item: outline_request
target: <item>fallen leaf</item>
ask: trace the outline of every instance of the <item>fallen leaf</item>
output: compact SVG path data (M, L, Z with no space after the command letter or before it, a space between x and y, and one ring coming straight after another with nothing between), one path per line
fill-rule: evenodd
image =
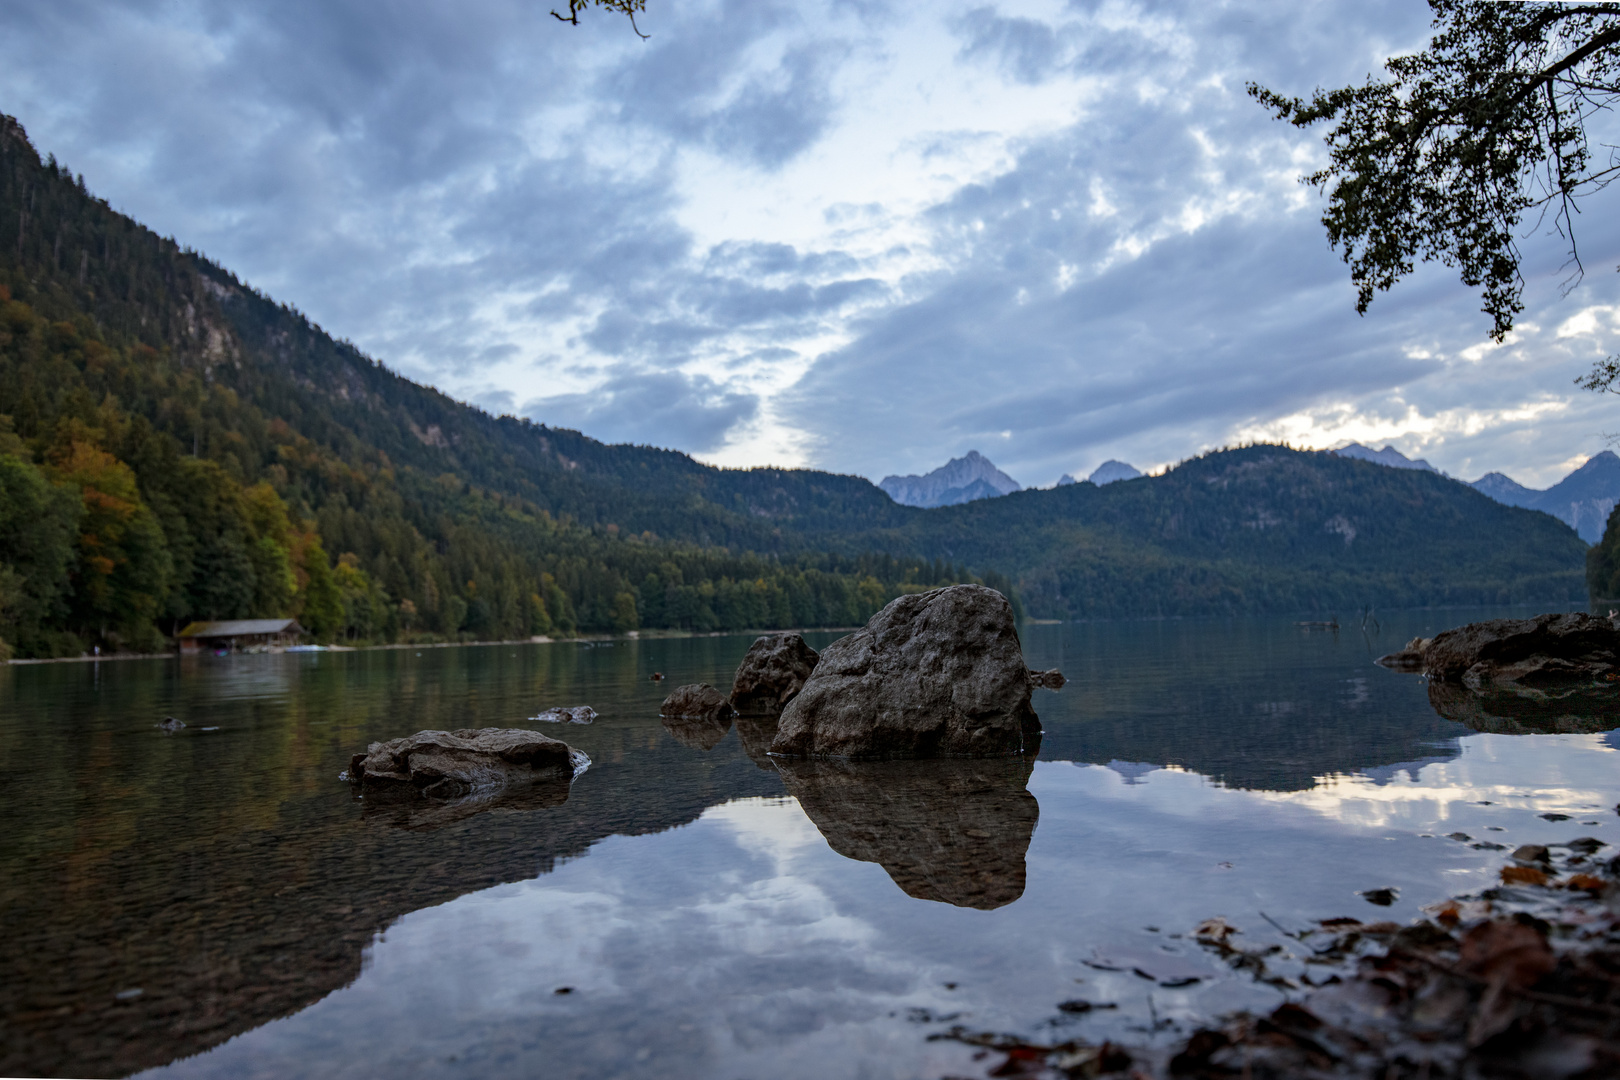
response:
M1463 935L1459 955L1459 969L1477 977L1515 989L1527 988L1556 967L1556 959L1546 940L1545 933L1531 921L1517 918L1497 918L1477 925Z
M1547 875L1542 869L1530 866L1505 866L1500 870L1501 882L1509 885L1518 884L1542 886L1547 884Z
M1603 890L1607 883L1603 878L1594 875L1583 873L1573 874L1564 884L1567 888L1597 892Z
M1458 903L1452 899L1439 904L1426 906L1423 910L1427 913L1432 914L1436 921L1444 925L1453 926L1457 924L1460 918L1460 909Z
M1203 921L1194 928L1193 935L1199 942L1211 942L1224 945L1232 934L1240 932L1222 917L1214 917Z

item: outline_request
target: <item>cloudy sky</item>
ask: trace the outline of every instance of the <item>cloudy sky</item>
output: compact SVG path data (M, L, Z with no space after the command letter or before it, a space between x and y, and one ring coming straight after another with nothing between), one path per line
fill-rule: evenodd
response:
M1415 0L1295 3L805 0L650 0L639 39L621 17L592 12L577 29L552 20L545 0L0 0L0 106L119 209L203 252L403 373L483 406L617 441L673 446L720 465L803 464L872 476L922 471L976 448L1026 485L1046 485L1115 456L1149 469L1231 442L1266 439L1313 447L1388 442L1468 480L1497 469L1535 487L1553 482L1620 431L1620 402L1574 389L1595 358L1620 349L1620 229L1611 200L1594 200L1580 226L1587 278L1564 296L1566 251L1554 236L1526 237L1527 313L1507 346L1489 347L1478 297L1441 266L1424 270L1357 317L1346 269L1324 241L1318 197L1296 179L1321 159L1320 142L1272 120L1243 93L1248 79L1291 93L1356 81L1427 38L1428 8Z

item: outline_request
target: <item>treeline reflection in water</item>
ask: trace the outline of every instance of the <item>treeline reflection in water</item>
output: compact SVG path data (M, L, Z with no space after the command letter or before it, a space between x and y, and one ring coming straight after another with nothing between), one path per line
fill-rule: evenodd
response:
M376 936L405 915L498 885L541 877L611 836L665 835L734 800L792 798L832 851L853 862L877 864L898 888L894 903L931 902L992 913L1025 896L1028 854L1040 820L1029 760L910 763L775 762L766 755L775 723L752 717L713 725L660 723L656 710L667 686L701 680L724 686L751 637L625 641L609 647L554 645L12 668L0 675L0 751L6 794L0 802L0 919L10 932L0 977L0 1075L124 1075L193 1055L306 1007L356 980ZM1387 618L1384 636L1310 633L1283 622L1106 624L1025 629L1030 666L1065 670L1070 686L1035 698L1046 728L1041 759L1110 766L1127 779L1169 765L1230 789L1306 793L1326 778L1454 757L1468 731L1601 731L1620 720L1603 694L1529 703L1453 695L1370 664L1402 641L1481 613L1424 613ZM365 803L336 779L351 754L369 742L434 727L520 726L541 707L581 703L597 708L597 722L556 731L594 762L573 786L449 804ZM171 736L153 725L170 714L192 725ZM647 681L653 669L671 674L663 686Z

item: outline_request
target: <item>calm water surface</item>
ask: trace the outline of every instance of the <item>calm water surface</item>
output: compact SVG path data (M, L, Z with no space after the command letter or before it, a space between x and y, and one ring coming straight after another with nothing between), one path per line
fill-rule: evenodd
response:
M927 1037L953 1027L1166 1042L1205 1015L1275 1004L1281 992L1233 974L1184 936L1201 919L1222 914L1252 943L1287 942L1276 928L1339 915L1412 919L1426 902L1491 883L1503 852L1473 845L1616 838L1620 775L1606 705L1527 725L1582 734L1501 734L1528 726L1463 702L1438 715L1422 680L1377 669L1371 659L1415 636L1500 611L1386 615L1380 634L1306 632L1284 620L1026 626L1025 658L1070 676L1066 690L1035 693L1046 734L1038 761L777 767L766 756L770 723L666 728L656 711L669 687L698 680L725 686L752 636L278 656L0 668L0 926L0 1074L28 1076L323 1077L918 1077L983 1074L969 1047ZM433 809L367 806L336 778L357 749L424 728L518 726L542 707L581 703L600 711L595 724L554 730L593 759L560 806L511 802ZM1119 1007L1076 1016L1055 1007L1075 998ZM1370 907L1359 891L1397 888L1390 909ZM169 714L191 726L171 736L153 727ZM1297 977L1303 966L1283 955L1277 973Z

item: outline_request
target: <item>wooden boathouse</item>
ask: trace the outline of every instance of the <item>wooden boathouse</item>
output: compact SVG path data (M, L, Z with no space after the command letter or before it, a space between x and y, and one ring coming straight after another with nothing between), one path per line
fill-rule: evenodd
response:
M182 654L223 650L234 652L249 650L278 650L297 644L305 632L294 618L192 622L177 635Z

